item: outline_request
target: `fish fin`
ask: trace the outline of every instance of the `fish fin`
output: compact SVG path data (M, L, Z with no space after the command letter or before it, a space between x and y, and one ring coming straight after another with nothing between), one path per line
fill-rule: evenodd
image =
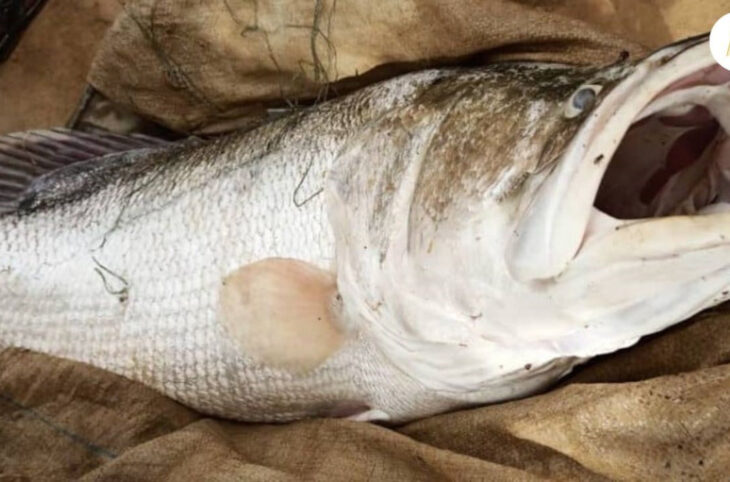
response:
M0 135L0 214L17 209L24 193L35 179L65 166L115 153L144 148L167 145L167 141L143 135L121 135L110 133L89 133L61 128L53 128Z
M361 422L387 422L391 420L391 416L387 413L381 410L375 409L371 409L366 411L348 416L347 419L349 420Z
M298 260L283 258L269 258L243 266L228 275L222 280L219 302L220 319L231 338L250 356L267 366L298 372L311 370L321 364L342 345L345 335L339 320L339 298L334 274Z

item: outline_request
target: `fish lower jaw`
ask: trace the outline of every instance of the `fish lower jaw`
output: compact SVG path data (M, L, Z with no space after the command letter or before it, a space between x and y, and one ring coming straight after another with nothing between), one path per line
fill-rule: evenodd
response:
M619 220L606 215L597 209L593 210L587 236L578 254L563 273L555 279L550 294L569 316L582 320L584 328L555 342L559 351L577 356L593 356L614 351L641 338L681 322L701 311L730 299L730 203L707 206L702 214L631 220Z

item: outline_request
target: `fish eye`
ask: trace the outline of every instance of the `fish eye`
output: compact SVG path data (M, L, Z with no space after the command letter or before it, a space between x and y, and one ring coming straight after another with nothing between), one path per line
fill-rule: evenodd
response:
M602 88L602 86L593 84L584 85L579 88L572 94L565 107L565 118L573 118L578 116L589 109L594 105L596 99Z

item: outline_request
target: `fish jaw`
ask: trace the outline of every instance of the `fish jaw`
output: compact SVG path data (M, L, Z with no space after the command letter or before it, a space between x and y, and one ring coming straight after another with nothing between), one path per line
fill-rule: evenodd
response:
M660 93L680 80L714 65L707 43L707 38L696 38L661 49L638 64L634 70L611 91L583 124L551 174L545 180L535 179L540 184L513 233L506 256L511 274L517 279L523 281L546 279L556 276L565 270L580 248L593 212L593 202L611 158L632 123Z
M552 340L558 352L582 356L593 356L613 351L632 344L641 337L661 330L688 318L703 309L719 304L729 298L730 272L730 234L730 212L693 216L676 216L616 224L608 231L588 239L568 268L552 282L546 292L568 317L582 321L580 325Z

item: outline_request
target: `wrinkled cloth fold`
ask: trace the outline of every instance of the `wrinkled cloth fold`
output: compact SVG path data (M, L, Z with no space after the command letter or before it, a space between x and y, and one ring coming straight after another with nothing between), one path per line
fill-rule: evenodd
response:
M410 0L378 2L347 0L292 0L284 2L262 2L257 0L191 1L161 0L129 0L99 49L88 77L91 84L113 101L166 126L185 132L222 131L243 125L263 115L266 107L299 105L340 95L371 82L416 69L467 63L473 65L497 60L516 59L548 60L583 64L615 62L623 50L636 57L673 39L654 0L466 0Z

